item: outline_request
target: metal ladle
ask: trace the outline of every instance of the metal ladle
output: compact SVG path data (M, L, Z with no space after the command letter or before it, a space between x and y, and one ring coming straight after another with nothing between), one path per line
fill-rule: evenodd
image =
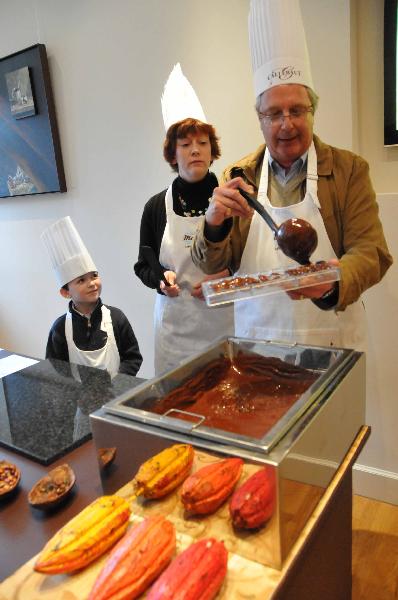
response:
M262 217L274 233L276 241L279 247L285 255L302 265L309 264L311 254L315 251L318 241L317 233L310 223L303 219L297 218L287 219L279 227L259 201L240 188L238 188L239 193L245 198L250 206Z

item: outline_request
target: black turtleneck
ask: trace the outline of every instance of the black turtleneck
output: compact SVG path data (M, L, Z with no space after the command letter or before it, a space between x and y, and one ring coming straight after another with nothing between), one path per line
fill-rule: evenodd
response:
M188 212L193 216L200 215L200 210L203 215L208 206L208 202L214 189L218 184L216 176L209 171L203 180L191 184L178 176L173 182L172 186L173 202L173 211L180 216L184 216L184 212ZM152 197L145 205L141 221L140 234L140 246L145 245L153 248L156 255L159 259L160 248L166 224L165 197L167 189ZM138 260L134 266L134 271L145 285L160 292L159 286L160 282L146 261L139 255Z
M188 215L183 213L192 213L188 216L198 216L205 213L207 209L209 199L212 195L213 189L219 185L216 177L213 173L208 172L204 179L198 182L191 183L186 181L179 176L174 180L172 185L173 203L173 209L175 213L181 216L186 216Z

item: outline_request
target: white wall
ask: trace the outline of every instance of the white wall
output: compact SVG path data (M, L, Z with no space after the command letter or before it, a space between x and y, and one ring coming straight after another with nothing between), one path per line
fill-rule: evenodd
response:
M55 219L70 214L101 271L104 283L103 300L121 308L129 316L145 359L139 375L152 376L153 344L152 315L154 292L144 287L132 271L137 255L140 220L144 204L151 195L166 187L173 176L163 160L161 149L164 133L160 107L160 93L172 67L178 60L197 91L209 120L215 124L221 137L223 156L215 165L217 175L225 165L256 148L261 138L254 112L247 34L248 0L116 0L111 3L104 0L0 0L0 57L39 42L46 44L58 119L68 189L67 193L0 200L0 346L42 358L49 326L66 307L58 292L39 238L41 231ZM356 147L357 111L351 108L356 100L356 73L352 66L356 41L352 26L350 0L301 0L315 84L321 98L316 130L329 143L348 148ZM381 433L374 434L376 465L385 469L384 456L378 453ZM393 444L388 430L384 444Z

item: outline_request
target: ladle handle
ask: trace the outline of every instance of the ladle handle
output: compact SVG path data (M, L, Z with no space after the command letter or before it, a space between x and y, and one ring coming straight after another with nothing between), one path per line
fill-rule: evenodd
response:
M239 193L245 198L250 206L263 218L274 233L277 234L279 228L278 227L272 218L266 210L258 200L250 195L242 189L238 188Z

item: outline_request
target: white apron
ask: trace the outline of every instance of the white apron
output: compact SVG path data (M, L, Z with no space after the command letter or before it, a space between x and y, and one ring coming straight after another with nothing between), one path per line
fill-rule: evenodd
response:
M193 285L205 277L204 273L193 264L191 257L190 250L193 238L200 223L204 216L192 217L183 217L176 214L173 209L172 185L168 187L165 198L166 215L167 220L160 250L159 261L166 269L176 272L176 281L180 288L179 296L171 298L157 293L154 314L155 342L155 371L156 375L167 370L177 367L179 363L190 355L199 352L220 336L233 335L234 331L233 322L233 306L208 307L204 301L194 298L190 295Z
M112 378L118 373L120 362L120 357L115 338L112 324L112 320L110 311L106 306L102 305L101 309L102 313L102 319L100 329L107 333L107 341L104 347L97 350L87 351L80 350L75 344L73 339L72 316L69 310L66 314L65 327L65 332L69 355L69 362L92 367L107 370Z
M286 293L277 293L270 295L235 303L235 336L242 337L302 343L307 344L353 348L360 350L366 350L366 332L364 308L361 301L348 306L345 311L321 310L308 299L292 301ZM306 194L302 202L286 207L278 207L272 206L267 194L268 187L269 153L267 148L264 158L258 195L258 200L267 210L278 225L290 218L301 218L311 223L318 235L318 245L311 258L313 262L320 260L327 260L336 256L329 239L319 210L320 206L317 194L317 158L313 142L309 148L306 184ZM297 266L296 262L289 258L278 248L273 233L256 211L253 216L238 274L246 274L260 272L275 268Z

